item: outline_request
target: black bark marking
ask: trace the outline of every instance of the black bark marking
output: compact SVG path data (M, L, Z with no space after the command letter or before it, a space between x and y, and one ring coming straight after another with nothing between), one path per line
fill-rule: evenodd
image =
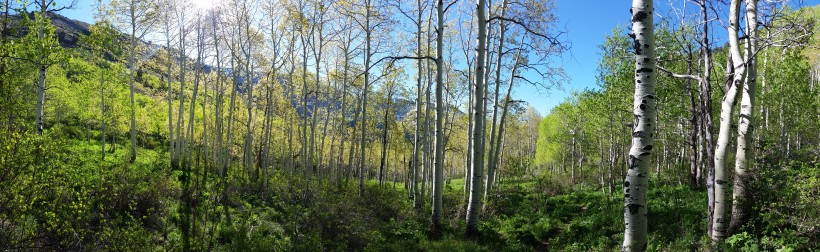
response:
M643 82L640 80L636 80L638 84L639 82L639 84Z
M646 95L645 98L650 99L655 99L655 96L650 94L651 95Z
M642 149L646 151L651 151L653 149L653 145L647 145L642 148Z
M637 70L636 69L636 73L652 73L653 71L653 69L649 68L641 68Z
M630 182L628 181L624 181L624 187L627 188L626 191L627 192L629 191L628 187L630 186Z
M650 155L650 152L643 152L638 156L646 156Z
M645 132L641 131L636 131L632 133L632 136L635 137L641 138L645 136Z
M642 21L649 16L648 15L645 11L638 11L638 12L634 14L632 18L632 22L638 22Z
M642 51L642 50L640 46L640 41L639 41L634 33L630 33L628 37L632 38L633 44L633 48L635 51L636 55L641 55Z
M722 185L727 184L727 181L723 180L716 180L716 182L718 185Z
M633 155L629 155L628 164L628 169L635 169L638 167L638 163L639 159Z
M627 206L629 209L630 214L634 215L637 214L640 208L643 207L643 206L639 204L634 204L628 204Z

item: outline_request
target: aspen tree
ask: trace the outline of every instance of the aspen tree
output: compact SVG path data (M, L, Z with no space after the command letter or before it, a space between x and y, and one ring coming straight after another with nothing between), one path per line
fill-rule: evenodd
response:
M746 33L745 56L744 60L746 69L745 84L741 90L742 95L740 103L740 114L738 124L737 149L735 159L732 212L729 228L734 231L741 226L745 221L747 217L750 205L746 186L749 186L750 175L747 171L752 167L748 164L754 161L754 155L753 151L754 145L752 141L755 127L755 122L753 114L755 103L755 99L757 72L757 62L756 57L757 49L757 10L758 0L746 0Z
M128 59L127 63L128 69L129 96L130 102L130 152L128 158L129 162L133 163L136 158L137 132L136 127L136 120L135 87L135 76L137 60L137 44L151 29L154 23L156 14L152 3L147 0L115 0L110 3L117 17L117 22L123 30L126 30L129 38L128 49Z
M483 142L484 134L486 130L484 125L485 117L484 113L485 99L484 91L485 81L485 65L487 46L487 8L485 0L476 0L476 12L478 31L476 47L476 65L474 83L474 90L473 108L474 120L471 137L473 146L472 155L470 191L467 208L466 221L466 228L465 235L468 237L474 237L478 235L478 213L481 207L483 188L484 149Z
M442 97L443 95L443 50L444 24L444 11L443 0L437 0L437 27L436 50L436 86L435 91L436 103L435 126L435 148L433 174L433 190L432 194L433 200L432 205L431 226L430 228L432 233L436 234L440 232L441 228L442 196L442 190L444 162L444 133L443 128L444 112L443 108L444 106Z
M655 117L656 101L654 86L655 82L655 54L653 16L653 0L632 0L632 31L631 36L634 44L635 62L635 87L633 107L634 118L632 136L632 144L627 162L627 171L624 183L624 212L625 230L622 251L645 251L647 247L647 203L646 196L648 188L649 163L652 147L656 116Z
M713 227L711 239L715 242L720 241L728 235L728 227L730 220L729 215L731 200L728 194L729 185L728 174L728 170L726 165L727 151L730 139L732 116L734 107L739 90L743 88L743 81L746 71L746 65L740 51L739 39L738 35L740 4L740 0L732 0L730 4L730 10L728 31L729 35L729 51L732 64L727 69L733 70L732 79L727 91L721 103L720 124L715 153L714 200L714 217L712 223Z
M485 190L484 195L485 201L494 181L494 177L493 174L496 168L497 156L495 155L496 151L496 143L498 140L497 128L499 123L497 120L499 107L499 101L501 81L501 72L504 46L506 31L506 21L502 19L499 22L499 37L497 57L497 62L495 72L495 88L493 106L492 124L490 134L490 143ZM500 7L501 11L500 17L504 17L506 12L507 0L503 0Z

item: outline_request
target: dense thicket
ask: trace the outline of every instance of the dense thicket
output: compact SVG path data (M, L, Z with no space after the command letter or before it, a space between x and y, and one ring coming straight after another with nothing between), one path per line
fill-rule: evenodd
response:
M624 240L624 191L634 119L632 104L635 84L634 40L623 28L616 28L601 44L596 88L576 91L542 118L534 107L512 98L517 86L533 85L544 91L560 87L568 78L557 61L570 45L558 25L554 0L505 1L264 1L232 0L204 8L186 0L114 0L95 6L95 24L88 25L60 16L64 2L42 0L34 2L2 1L0 11L0 250L69 250L394 251L425 250L440 251L613 250ZM761 8L760 47L756 54L757 86L750 143L753 149L744 186L749 214L723 238L712 244L713 151L720 105L726 92L728 47L721 41L701 42L702 31L719 33L715 13L696 18L656 19L657 70L655 74L656 123L646 192L648 250L777 249L818 249L820 170L820 96L813 22L817 7L792 11L776 4L774 9ZM726 159L736 160L736 138L732 135ZM737 132L739 114L732 114L731 134ZM705 8L721 4L698 0ZM697 25L702 17L709 27Z

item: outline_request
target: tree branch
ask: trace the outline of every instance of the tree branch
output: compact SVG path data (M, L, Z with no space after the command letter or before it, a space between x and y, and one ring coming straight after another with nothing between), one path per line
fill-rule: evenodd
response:
M671 76L677 78L689 79L701 82L701 78L699 76L683 74L678 74L671 71L661 66L656 66L657 69L661 71L666 73Z
M536 36L546 39L550 42L551 45L561 45L561 42L555 37L551 37L534 30L533 30L528 26L522 22L521 22L517 20L500 16L494 16L487 20L488 23L491 22L496 19L510 22L518 25L525 29L527 32Z

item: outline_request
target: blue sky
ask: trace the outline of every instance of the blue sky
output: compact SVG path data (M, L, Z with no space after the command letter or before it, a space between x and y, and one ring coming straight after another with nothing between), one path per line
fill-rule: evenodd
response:
M574 90L579 90L596 87L596 78L597 62L600 57L598 46L602 42L604 37L610 34L617 25L628 25L631 17L629 13L631 1L625 0L595 0L591 1L573 0L556 0L558 17L561 29L567 31L567 40L571 42L571 50L560 59L556 59L556 62L560 62L570 79L561 90L539 90L534 87L526 85L519 85L514 90L514 99L526 101L543 115L547 113L555 106L566 98ZM91 23L93 19L92 15L96 1L92 0L78 0L78 8L62 12L68 17ZM664 0L655 2L656 15L670 15L669 8L670 2L678 5L688 0ZM713 33L718 39L717 43L721 43L726 31L719 29L719 24L715 24L715 29ZM805 5L817 5L820 0L806 0Z

